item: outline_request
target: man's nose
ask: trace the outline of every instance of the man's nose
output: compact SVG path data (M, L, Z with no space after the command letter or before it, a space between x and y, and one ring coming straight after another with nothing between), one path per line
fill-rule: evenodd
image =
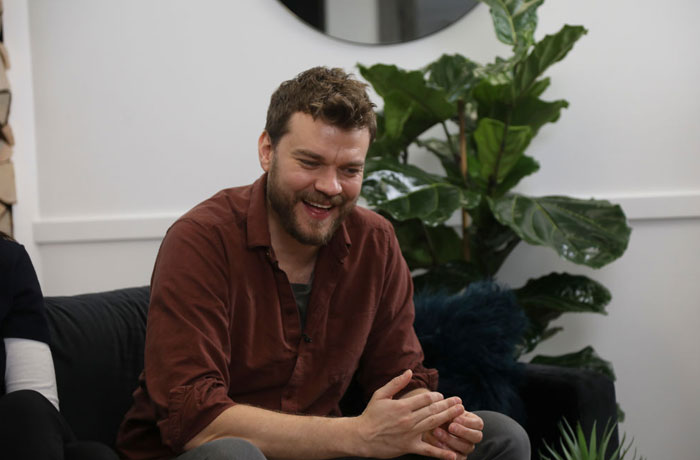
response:
M338 180L337 173L335 170L329 168L322 173L317 179L315 185L316 190L328 196L334 196L340 194L342 190L340 183Z

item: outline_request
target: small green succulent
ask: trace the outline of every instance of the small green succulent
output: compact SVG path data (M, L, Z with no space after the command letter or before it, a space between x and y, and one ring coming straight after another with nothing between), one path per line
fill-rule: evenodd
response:
M609 456L607 453L608 446L616 425L616 423L607 422L601 440L598 444L596 437L596 423L594 422L588 443L581 424L577 423L575 432L569 423L564 419L559 425L559 429L561 433L561 437L560 441L561 449L560 453L550 446L545 442L547 454L540 452L540 460L623 460L629 452L633 442L633 439L626 443L626 434L623 435L619 445ZM632 460L637 460L637 452L635 450L632 456ZM638 460L645 460L641 456Z

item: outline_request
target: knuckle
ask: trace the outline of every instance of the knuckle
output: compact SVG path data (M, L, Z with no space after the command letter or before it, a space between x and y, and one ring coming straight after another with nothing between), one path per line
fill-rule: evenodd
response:
M402 415L397 421L398 424L400 428L406 429L412 427L413 423L412 417L409 415Z
M426 419L428 426L432 427L436 427L442 424L442 420L439 417L439 415L431 415Z

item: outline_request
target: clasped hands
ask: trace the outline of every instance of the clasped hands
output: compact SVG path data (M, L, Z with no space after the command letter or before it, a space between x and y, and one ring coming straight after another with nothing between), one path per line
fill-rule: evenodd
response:
M483 421L476 415L465 411L458 397L444 398L440 393L425 391L396 400L392 398L409 384L413 373L408 370L376 391L361 416L357 418L357 428L362 444L367 447L362 456L380 458L389 458L411 453L448 460L465 460L482 438Z

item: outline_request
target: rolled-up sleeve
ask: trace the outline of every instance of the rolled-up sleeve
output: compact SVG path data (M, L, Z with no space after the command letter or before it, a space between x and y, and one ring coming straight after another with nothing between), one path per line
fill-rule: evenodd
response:
M386 232L384 282L374 323L358 370L358 379L369 398L373 392L407 369L411 369L413 373L412 381L397 396L418 388L437 389L438 381L438 370L423 367L424 354L413 327L415 315L413 300L413 286L410 271L402 255L393 229L389 228Z
M184 219L172 226L163 242L154 268L145 349L145 378L149 396L153 402L162 442L175 452L181 452L188 441L201 431L226 409L235 404L228 396L230 381L229 366L231 341L229 327L231 316L229 298L230 282L228 265L222 242L216 232L203 229L196 223Z

